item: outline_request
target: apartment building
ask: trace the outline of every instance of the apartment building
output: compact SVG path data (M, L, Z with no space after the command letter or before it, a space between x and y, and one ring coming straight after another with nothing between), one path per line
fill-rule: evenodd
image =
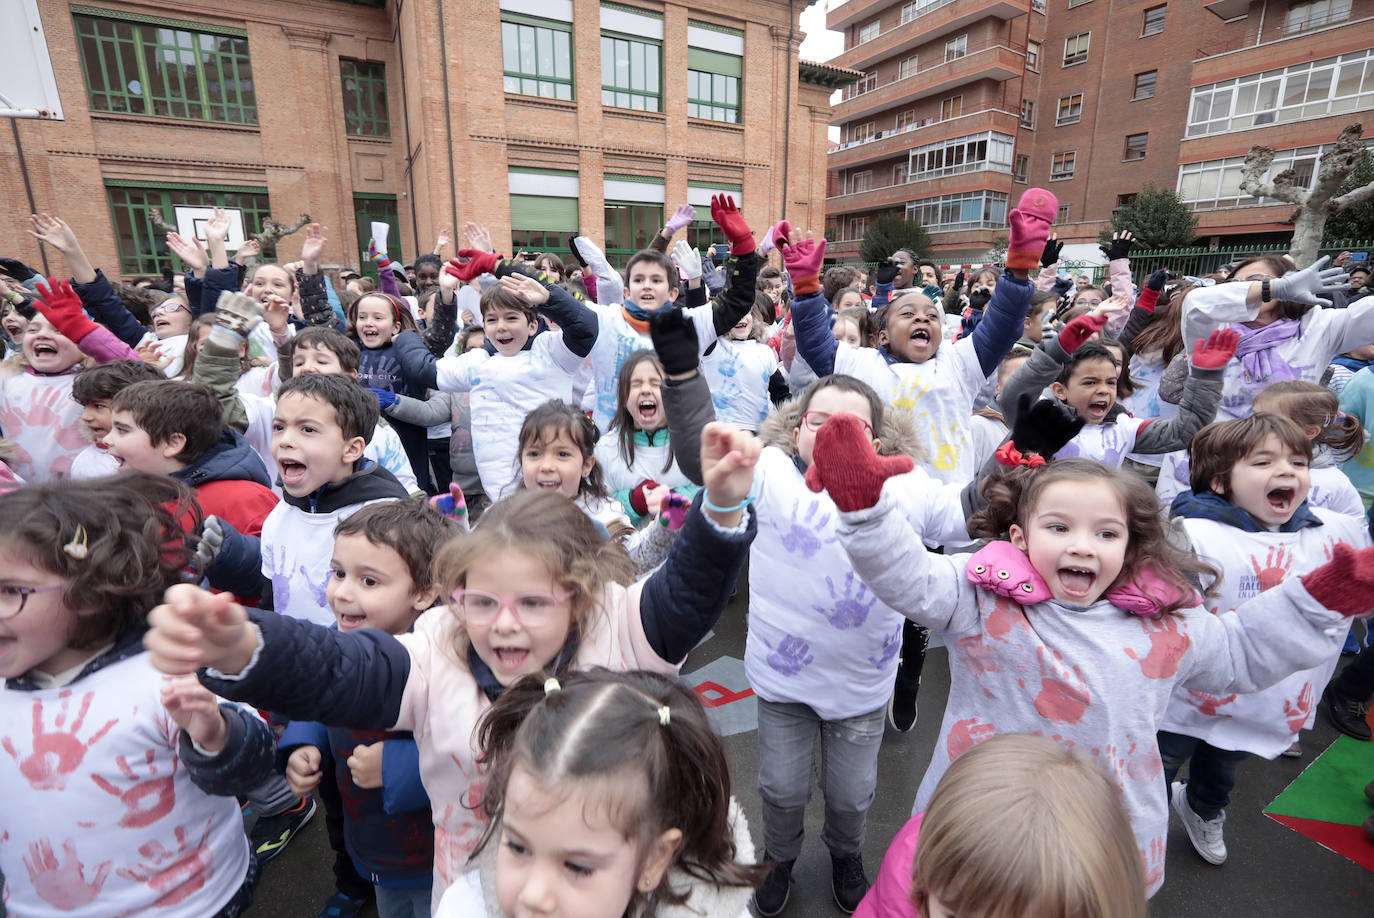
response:
M64 120L22 120L0 135L0 166L11 179L0 193L0 216L17 228L34 209L60 215L76 228L94 262L112 275L151 274L175 263L153 218L176 225L217 204L238 211L249 234L269 215L288 224L304 212L331 229L330 260L357 267L374 219L393 225L389 247L406 260L432 248L440 225L457 230L469 219L489 226L498 249L565 250L568 233L590 234L619 259L648 242L673 206L686 200L699 208L693 241L711 242L710 194L730 192L758 228L785 215L800 226L823 224L830 93L852 76L839 67L798 62L800 2L760 0L744 11L725 1L623 3L594 0L436 0L400 4L377 0L186 0L174 5L136 0L36 0L60 95ZM31 238L16 231L6 252L41 265L45 255Z
M888 211L920 218L932 234L934 252L948 262L977 261L1005 227L1006 210L1029 184L1048 186L1060 200L1060 236L1089 250L1115 208L1127 203L1148 182L1174 189L1199 212L1200 234L1251 242L1279 240L1292 207L1247 198L1239 192L1240 165L1251 146L1264 143L1279 149L1275 172L1291 165L1310 182L1316 157L1355 113L1372 108L1374 0L1219 0L1209 3L1151 0L935 0L848 0L829 9L828 24L844 32L846 50L832 62L865 73L835 108L842 141L829 158L834 180L826 210L838 255L852 255L872 217Z

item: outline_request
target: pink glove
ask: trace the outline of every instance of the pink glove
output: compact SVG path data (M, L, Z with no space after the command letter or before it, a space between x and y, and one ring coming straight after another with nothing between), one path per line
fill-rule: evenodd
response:
M789 221L782 220L777 223L766 233L764 238L759 244L759 255L765 255L774 248L781 249L788 244L792 231Z
M731 253L737 257L755 252L756 244L751 232L735 204L732 195L713 195L711 206L712 218L726 236L730 243Z
M1065 352L1071 354L1079 347L1090 339L1093 334L1100 333L1109 318L1105 315L1084 314L1070 321L1059 334L1058 342Z
M874 450L868 430L860 419L851 414L838 414L829 418L816 434L812 463L805 475L806 485L814 492L827 491L839 510L846 512L870 508L877 503L884 483L888 478L911 471L915 465L909 456L879 456Z
M1197 368L1210 370L1222 368L1232 359L1238 347L1240 336L1236 330L1222 327L1211 332L1206 340L1197 339L1191 357L1192 365Z
M1145 565L1132 579L1109 590L1103 597L1126 612L1145 617L1149 617L1159 614L1166 608L1184 608L1197 605L1200 600L1195 591L1181 592L1178 587L1161 577L1151 565Z
M458 254L459 258L469 258L466 263L460 262L457 258L449 260L446 270L452 275L464 281L472 281L481 274L494 272L500 259L498 254L472 249L459 249Z
M689 204L682 204L677 207L672 215L666 222L664 228L664 235L670 238L691 223L696 217L695 209Z
M1341 542L1334 546L1332 560L1301 577L1302 583L1311 596L1327 608L1346 616L1360 615L1370 610L1374 603L1369 597L1374 594L1374 546L1357 551L1347 543Z
M84 314L80 297L75 292L70 281L61 279L55 288L50 288L39 282L35 285L42 299L34 300L34 306L55 329L74 343L78 343L91 332L100 327Z
M1008 268L1027 271L1036 269L1040 264L1040 260L1058 210L1058 202L1054 194L1042 188L1029 188L1021 197L1016 208L1009 215L1010 232L1006 264Z
M794 292L799 296L813 293L820 289L819 278L819 271L824 258L827 242L824 238L803 240L794 244L782 244L780 248L788 275L792 278Z

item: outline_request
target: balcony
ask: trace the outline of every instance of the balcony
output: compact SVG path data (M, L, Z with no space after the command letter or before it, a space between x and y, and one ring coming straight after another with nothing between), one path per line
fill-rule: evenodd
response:
M1282 20L1268 23L1247 23L1246 33L1198 46L1194 53L1194 64L1241 52L1263 49L1265 58L1277 51L1287 58L1292 56L1295 61L1307 51L1298 51L1298 45L1311 46L1315 57L1323 57L1350 50L1358 50L1369 45L1369 29L1374 17L1350 19L1350 10L1321 17L1316 17L1291 25ZM1327 43L1347 37L1338 50L1327 50ZM1272 46L1283 42L1294 42L1292 52L1287 47L1278 50ZM1273 67L1273 63L1265 63L1263 67ZM1300 39L1310 39L1304 42L1295 42Z
M837 66L855 69L864 69L877 62L938 39L943 36L964 31L968 26L985 18L1010 19L1026 14L1029 7L1028 0L945 0L925 7L920 14L870 40L845 51L831 62Z
M826 199L826 216L835 216L880 209L904 208L909 201L987 189L1004 192L1010 192L1012 182L1010 170L1006 167L986 166L976 170L935 178L921 178L846 194L831 196Z
M900 129L877 132L872 138L845 142L828 154L827 169L848 168L897 156L913 147L991 129L1015 136L1018 129L1019 113L996 108L987 108L965 113L959 117L941 120L929 118Z
M852 121L871 114L925 98L943 96L969 83L982 79L1004 81L1021 75L1024 67L1024 49L1000 43L993 43L968 51L967 55L948 61L942 60L868 91L848 96L832 108L832 120L836 122Z

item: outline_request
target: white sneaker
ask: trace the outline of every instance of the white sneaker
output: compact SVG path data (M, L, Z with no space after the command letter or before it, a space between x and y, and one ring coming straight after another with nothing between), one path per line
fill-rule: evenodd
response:
M1224 811L1212 820L1205 820L1196 814L1187 801L1185 785L1179 782L1174 782L1171 787L1171 800L1173 809L1177 812L1196 852L1205 860L1214 865L1221 865L1226 862L1228 854L1223 837Z

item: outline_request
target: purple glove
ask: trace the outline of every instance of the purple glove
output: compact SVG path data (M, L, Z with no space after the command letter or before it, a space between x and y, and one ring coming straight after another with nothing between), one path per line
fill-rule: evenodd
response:
M696 212L690 204L682 204L677 207L672 215L666 222L664 226L664 236L670 238L694 221L696 217Z

